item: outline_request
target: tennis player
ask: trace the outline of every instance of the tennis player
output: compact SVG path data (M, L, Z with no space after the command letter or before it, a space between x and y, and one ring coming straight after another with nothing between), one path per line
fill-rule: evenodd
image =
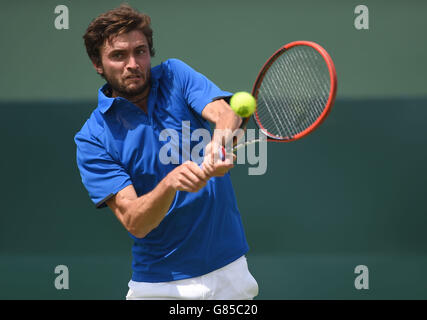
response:
M91 22L84 36L87 52L97 72L107 81L99 90L97 107L75 137L77 148L77 162L83 183L97 208L109 207L134 240L132 272L127 299L253 299L258 293L258 285L249 271L245 255L248 248L229 173L234 163L229 159L222 161L213 155L231 137L219 138L216 129L237 129L243 120L233 113L226 100L233 94L221 90L212 82L180 60L171 59L151 68L151 58L154 54L150 17L126 5L122 5L99 16ZM193 146L198 141L184 141L183 122L191 133L198 129L210 130L210 122L215 125L214 135L204 150L203 164L191 160L165 164L159 155L162 146L167 142L159 138L163 129L175 130L179 136L179 146L186 142Z

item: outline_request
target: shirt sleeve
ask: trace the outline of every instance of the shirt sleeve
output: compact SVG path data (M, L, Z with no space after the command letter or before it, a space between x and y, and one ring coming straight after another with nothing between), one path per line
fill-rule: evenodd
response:
M200 115L202 112L205 106L211 102L222 98L227 99L232 96L232 93L220 89L211 81L206 77L178 59L170 59L170 64L182 90L185 99L190 107Z
M87 190L91 199L97 208L107 207L105 202L121 190L132 183L130 177L121 164L117 163L108 153L102 144L98 139L91 137L90 138L80 132L75 137L75 142L77 146L77 163L83 183Z

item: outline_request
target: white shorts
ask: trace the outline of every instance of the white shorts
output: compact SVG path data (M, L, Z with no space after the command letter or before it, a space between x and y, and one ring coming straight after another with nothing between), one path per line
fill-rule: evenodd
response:
M167 282L152 283L148 282L136 282L131 280L128 285L129 289L126 300L162 300L169 299L173 300L182 299L205 300L252 300L258 293L258 285L256 281L249 271L245 255L233 262L221 268L207 274L197 277Z

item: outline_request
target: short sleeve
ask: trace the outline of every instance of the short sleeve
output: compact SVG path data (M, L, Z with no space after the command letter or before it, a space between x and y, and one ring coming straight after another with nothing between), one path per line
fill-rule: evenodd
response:
M83 183L88 192L91 199L97 208L107 207L105 202L121 190L132 183L130 177L121 164L117 163L106 151L103 145L98 139L91 137L90 138L79 132L74 139L77 146L77 163Z
M187 103L190 107L200 115L207 104L221 98L227 99L233 94L222 90L206 77L178 59L170 59L169 62L173 72L176 76L178 83L181 88Z

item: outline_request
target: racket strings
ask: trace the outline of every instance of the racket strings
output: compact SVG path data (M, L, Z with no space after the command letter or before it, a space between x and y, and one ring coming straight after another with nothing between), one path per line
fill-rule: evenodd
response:
M259 88L257 96L258 101L257 114L259 121L262 125L270 134L278 138L291 138L309 128L321 115L327 103L330 90L330 81L328 68L322 56L314 49L308 46L296 46L283 52L273 63L267 71Z
M294 72L289 73L290 82L282 78L284 81L286 92L294 93L290 95L291 99L287 101L286 100L288 108L281 108L281 110L288 111L292 115L294 120L292 123L297 125L292 133L293 135L305 129L320 115L319 110L321 111L326 102L321 99L316 99L319 91L317 85L323 82L317 75L322 74L314 67L318 66L319 55L312 55L313 51L308 52L307 50L298 50L301 49L305 49L305 47L296 47L297 51L293 51L296 55L295 57L291 56L292 59L286 60L281 58L281 61L287 61L286 70L290 70L291 68L295 68ZM300 61L308 62L306 61L315 62L315 64L300 63ZM312 115L310 117L306 115Z
M301 129L307 128L315 120L319 117L321 112L327 101L318 96L319 91L328 93L328 89L326 86L325 90L322 90L321 84L326 82L318 76L323 73L317 68L318 64L317 63L309 67L307 64L296 64L298 72L291 74L291 79L293 75L299 75L301 76L293 79L293 85L302 84L299 88L301 91L297 95L305 98L294 100L297 109L302 110L306 108L311 117L307 117L303 114L299 113L296 116L300 118L301 124ZM302 52L302 58L306 61L316 61L320 59L318 55L311 56L306 54L308 52ZM305 75L308 81L304 81L301 75ZM288 86L288 90L292 90L292 87ZM295 108L290 108L291 112L295 110ZM323 60L319 61L323 63ZM314 81L310 81L311 78ZM305 101L304 99L309 99Z

